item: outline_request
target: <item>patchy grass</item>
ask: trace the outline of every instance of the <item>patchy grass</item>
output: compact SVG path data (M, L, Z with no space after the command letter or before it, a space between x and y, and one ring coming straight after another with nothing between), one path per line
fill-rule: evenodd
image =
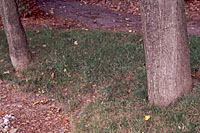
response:
M198 72L196 71L200 71L200 37L194 36L189 36L190 44L191 61L191 65L192 69L191 69L193 73Z
M48 93L52 96L65 103L67 111L72 114L75 132L164 132L199 132L200 128L200 121L199 117L200 109L200 86L195 86L192 93L182 97L174 104L165 109L161 109L149 106L146 100L147 96L146 76L144 62L144 57L143 42L140 35L134 35L127 33L113 33L105 31L87 31L81 30L61 31L44 29L40 31L27 31L27 36L31 50L33 53L34 60L27 71L23 73L20 77L15 76L15 73L11 65L8 54L8 46L6 42L5 35L1 30L0 33L0 80L11 80L14 86L27 91L33 91L40 94L44 93ZM192 73L199 71L200 57L200 38L194 36L190 36L191 50L191 57ZM146 115L150 115L150 119L146 121L144 118Z

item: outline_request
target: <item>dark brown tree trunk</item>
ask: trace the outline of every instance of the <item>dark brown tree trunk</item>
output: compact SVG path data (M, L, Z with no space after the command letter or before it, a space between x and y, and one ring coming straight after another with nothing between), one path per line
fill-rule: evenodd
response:
M28 44L26 37L25 32L21 23L18 12L17 7L15 0L0 0L0 10L3 22L4 27L6 34L9 46L9 49L11 61L13 65L16 70L22 70L26 69L31 60L31 53L29 49Z
M140 2L141 6L142 24L144 35L145 53L146 61L146 65L148 85L148 97L150 104L161 107L167 107L170 103L175 102L178 97L185 93L190 92L192 83L191 80L190 59L189 50L189 43L187 33L186 20L185 13L184 0L141 0Z

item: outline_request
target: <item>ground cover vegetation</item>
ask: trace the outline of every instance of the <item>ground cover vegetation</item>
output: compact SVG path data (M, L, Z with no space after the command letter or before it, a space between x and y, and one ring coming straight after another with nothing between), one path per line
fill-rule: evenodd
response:
M48 29L41 30L26 30L28 42L33 54L33 62L25 73L16 73L13 68L10 61L8 51L8 46L4 32L0 30L0 52L0 80L6 80L11 81L13 87L21 89L25 91L32 91L39 95L47 92L51 97L55 97L66 105L66 114L68 114L73 124L71 130L78 132L167 132L198 132L200 129L199 113L200 107L200 85L194 85L191 93L180 98L175 104L163 109L156 108L149 105L147 99L145 64L143 42L141 35L135 35L128 33L103 31L82 29L78 30L71 30L67 31ZM200 61L200 38L195 36L189 36L191 55L191 67L193 75L198 74Z
M13 87L29 92L33 92L39 95L47 94L59 100L66 105L66 113L72 122L71 131L78 132L173 132L200 132L200 122L199 118L200 112L200 85L194 85L191 93L180 98L175 104L163 109L153 107L148 104L147 93L144 52L143 47L143 41L141 35L133 35L129 33L101 31L88 29L64 31L60 30L52 30L52 28L40 30L26 30L27 36L34 60L26 72L22 73L15 72L10 61L8 51L8 46L4 32L0 30L0 80L6 80L11 82ZM52 17L39 10L35 0L31 0L21 1L17 0L19 7L19 11L22 17L26 18L32 16L41 18ZM195 36L189 36L190 41L191 59L191 68L193 77L199 78L200 50L200 38ZM126 0L113 5L111 1L90 1L84 0L87 4L104 5L108 2L108 8L112 10L136 14L139 12L139 8L133 4L128 4L134 1ZM197 8L199 3L197 0L194 0L186 4L186 13L188 18L197 19L199 8ZM129 5L129 10L125 11L128 7L124 5Z

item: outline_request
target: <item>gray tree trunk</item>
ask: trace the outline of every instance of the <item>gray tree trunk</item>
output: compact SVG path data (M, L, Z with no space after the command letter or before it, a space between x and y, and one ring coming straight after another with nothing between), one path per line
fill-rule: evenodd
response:
M156 106L162 107L166 107L171 103L175 102L178 97L185 93L190 92L192 83L191 80L190 59L189 50L189 43L187 33L186 21L185 12L184 0L142 0L140 1L142 20L142 24L144 35L145 54L146 60L146 65L148 88L148 99L150 103Z
M31 53L29 49L28 44L26 37L25 32L22 25L20 20L19 15L17 8L16 1L14 0L0 0L0 10L3 22L4 27L6 34L9 46L9 52L12 64L14 66L15 70L22 70L26 69L31 60Z

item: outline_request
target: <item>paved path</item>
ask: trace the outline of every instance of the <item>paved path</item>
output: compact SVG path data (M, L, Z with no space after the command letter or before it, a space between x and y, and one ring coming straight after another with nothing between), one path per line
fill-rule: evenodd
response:
M123 12L113 11L109 10L103 7L92 5L85 4L81 2L76 1L72 1L66 0L68 1L62 0L38 0L41 9L48 13L60 18L70 18L73 20L78 21L86 25L90 28L105 29L119 30L128 31L132 30L133 31L141 31L141 20L140 16L136 16L136 15L121 13ZM189 34L194 34L200 36L200 22L195 21L192 21L188 22L188 30Z

